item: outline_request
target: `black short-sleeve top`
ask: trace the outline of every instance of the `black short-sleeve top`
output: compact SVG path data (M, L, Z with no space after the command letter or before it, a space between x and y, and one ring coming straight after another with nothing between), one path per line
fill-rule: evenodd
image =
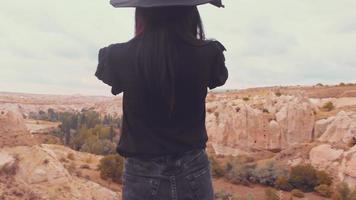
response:
M177 154L196 149L205 149L208 138L205 125L205 100L208 88L211 89L224 85L228 77L228 71L225 65L225 58L223 53L226 49L219 41L207 41L201 45L192 45L181 42L177 44L179 63L176 64L175 75L175 113L169 118L167 118L166 111L162 106L161 99L145 90L141 87L137 70L135 70L137 48L141 37L137 37L125 43L112 44L99 50L99 63L95 75L99 79L111 86L111 93L115 95L123 92L123 111L121 136L116 149L119 154L125 157L142 157L149 158L159 156Z

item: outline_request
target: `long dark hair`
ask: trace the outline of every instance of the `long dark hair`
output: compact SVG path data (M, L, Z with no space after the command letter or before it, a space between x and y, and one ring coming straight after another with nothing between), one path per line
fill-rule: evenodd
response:
M175 80L175 66L177 62L177 58L178 52L176 42L184 42L193 45L200 45L204 43L205 37L202 22L198 10L196 6L173 6L171 7L137 8L136 9L136 24L135 31L136 37L141 37L137 54L137 67L143 76L146 89L164 100L169 112L169 117L171 117L174 111L175 105Z

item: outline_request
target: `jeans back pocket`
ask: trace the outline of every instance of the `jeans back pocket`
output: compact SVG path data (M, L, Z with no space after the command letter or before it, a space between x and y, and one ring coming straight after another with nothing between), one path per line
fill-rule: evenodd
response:
M155 199L156 195L157 195L160 183L159 179L150 178L141 176L124 173L123 176L122 200L151 200Z
M193 199L206 200L214 200L214 192L212 183L212 179L210 171L210 163L207 157L206 152L204 152L200 155L194 160L189 163L188 175L185 176L186 181L187 181L192 193L194 197Z

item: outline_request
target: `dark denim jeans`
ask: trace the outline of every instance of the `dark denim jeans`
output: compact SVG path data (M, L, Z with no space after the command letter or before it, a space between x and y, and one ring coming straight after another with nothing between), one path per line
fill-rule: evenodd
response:
M125 159L123 179L123 200L214 200L214 194L210 170L210 165L206 152L203 148L202 150L196 150L185 153L183 156L178 157L170 156L166 156L150 159L129 158Z

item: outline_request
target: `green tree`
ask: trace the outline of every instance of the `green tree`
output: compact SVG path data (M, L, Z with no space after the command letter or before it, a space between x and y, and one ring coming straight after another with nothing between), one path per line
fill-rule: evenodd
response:
M58 121L58 114L53 110L55 109L49 108L47 111L48 115L47 113L48 117L48 120L51 121Z

